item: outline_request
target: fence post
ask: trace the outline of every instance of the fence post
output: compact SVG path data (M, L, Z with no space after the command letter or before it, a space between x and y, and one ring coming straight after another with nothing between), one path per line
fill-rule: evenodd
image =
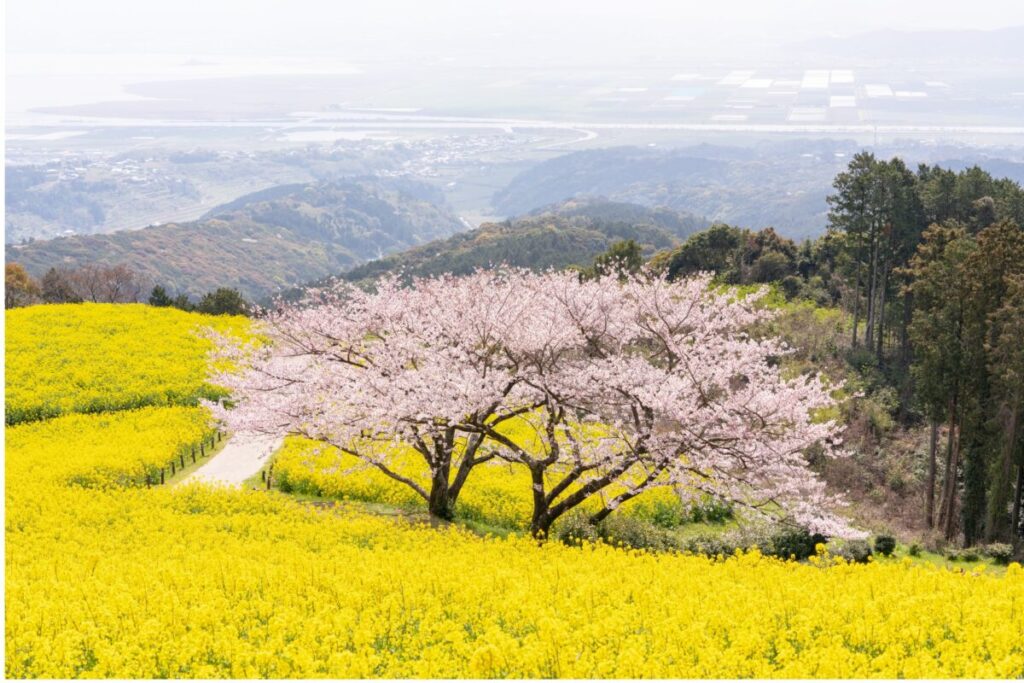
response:
M204 442L200 444L200 449L202 457L205 457L206 453L205 452L205 442Z
M180 462L181 468L185 468L185 461L184 454L183 451L180 455Z
M175 462L172 460L170 464L171 469L171 473L172 477L176 472L176 469Z
M165 479L164 468L161 468L160 475L160 483L162 486L165 482Z

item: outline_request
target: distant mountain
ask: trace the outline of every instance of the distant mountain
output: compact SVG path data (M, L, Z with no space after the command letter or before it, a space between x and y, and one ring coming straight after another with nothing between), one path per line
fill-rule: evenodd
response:
M652 208L595 198L585 198L547 206L518 218L498 223L487 223L474 230L461 233L358 266L342 274L343 279L351 281L368 281L389 273L402 273L412 276L428 276L446 273L465 274L477 269L500 264L537 269L590 265L594 257L619 240L632 239L641 244L648 255L681 243L687 236L704 228L708 223L704 219L663 208Z
M439 205L443 199L438 191L412 181L359 180L279 186L248 195L212 210L200 220L101 235L73 236L8 247L6 260L20 262L37 278L51 267L76 267L89 263L126 264L152 282L164 285L170 291L197 295L220 286L236 287L249 297L263 297L279 289L324 276L380 256L449 235L466 227L455 214Z
M743 153L706 145L675 149L661 149L626 147L580 151L545 161L521 173L494 196L492 202L497 212L512 215L524 213L531 207L589 195L601 195L617 201L648 206L662 206L703 215L713 220L759 229L770 226L790 238L814 237L825 230L827 211L825 197L830 193L832 177L843 168L859 147L851 142L800 141L783 145L756 146Z

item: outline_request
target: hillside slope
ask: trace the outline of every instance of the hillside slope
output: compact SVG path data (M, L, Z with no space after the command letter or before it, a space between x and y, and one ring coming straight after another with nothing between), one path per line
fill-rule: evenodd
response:
M42 276L49 267L77 267L89 263L126 264L151 282L165 285L170 291L197 295L223 285L237 288L249 297L265 296L280 288L322 277L373 258L451 234L465 227L458 217L440 205L440 196L422 185L373 180L360 180L280 186L248 195L210 211L201 221L174 223L105 235L74 236L9 247L6 260L21 262L34 276Z
M596 199L585 199L548 206L521 217L499 223L486 223L476 229L439 240L356 267L342 274L342 278L351 281L370 280L388 273L400 272L418 277L444 273L465 274L479 268L503 264L533 269L562 268L573 265L589 265L595 256L603 252L616 240L633 239L642 245L647 254L677 245L687 236L707 225L703 219L663 208L651 209L636 205Z

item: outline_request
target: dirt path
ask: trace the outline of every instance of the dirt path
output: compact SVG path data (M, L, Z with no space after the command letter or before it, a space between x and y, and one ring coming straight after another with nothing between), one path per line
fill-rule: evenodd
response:
M267 463L269 456L281 446L283 438L259 434L237 433L232 435L222 449L213 458L186 477L181 483L200 481L235 486L239 485L260 471Z

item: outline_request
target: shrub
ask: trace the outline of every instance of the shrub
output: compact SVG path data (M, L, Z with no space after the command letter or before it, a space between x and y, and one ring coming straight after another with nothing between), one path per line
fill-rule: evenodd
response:
M896 547L896 541L892 536L886 535L880 535L875 538L874 547L875 552L887 557L891 555Z
M922 550L920 544L916 543L912 543L909 547L908 554L913 557L920 557Z
M771 539L771 548L767 552L783 559L792 558L799 560L803 560L815 554L815 546L820 543L824 543L827 539L819 534L812 534L807 530L803 528L784 527L773 535Z
M709 536L705 535L693 537L686 542L684 549L692 553L714 557L720 555L726 557L733 554L737 548L746 549L746 545L737 539L735 534L726 534L718 536Z
M660 527L669 529L678 527L686 523L691 518L691 511L680 499L671 500L655 499L649 506L649 508L644 515L636 515L640 518L646 518L652 523Z
M992 558L997 564L1006 565L1013 559L1014 552L1013 548L1010 544L1002 543L993 543L986 546L984 550L985 554Z
M706 521L712 523L721 523L733 518L733 510L731 504L716 498L709 498L691 508L691 518L693 522Z
M843 558L852 563L866 563L873 553L870 546L866 541L858 540L851 540L843 544L835 553L838 556Z
M967 562L977 562L980 558L980 551L976 548L972 547L963 550L960 554L960 559Z
M624 545L633 548L660 551L677 548L678 544L673 536L668 532L654 524L637 518L620 515L612 515L597 525L597 536L609 544Z
M952 561L958 561L962 558L960 552L955 549L951 549L946 552L945 556L947 560Z
M279 491L283 493L291 493L295 491L295 487L285 472L281 472L273 477L273 483L275 483Z
M580 545L585 541L595 541L598 537L597 529L588 520L588 515L579 509L566 515L556 524L553 535L558 540L567 545Z

